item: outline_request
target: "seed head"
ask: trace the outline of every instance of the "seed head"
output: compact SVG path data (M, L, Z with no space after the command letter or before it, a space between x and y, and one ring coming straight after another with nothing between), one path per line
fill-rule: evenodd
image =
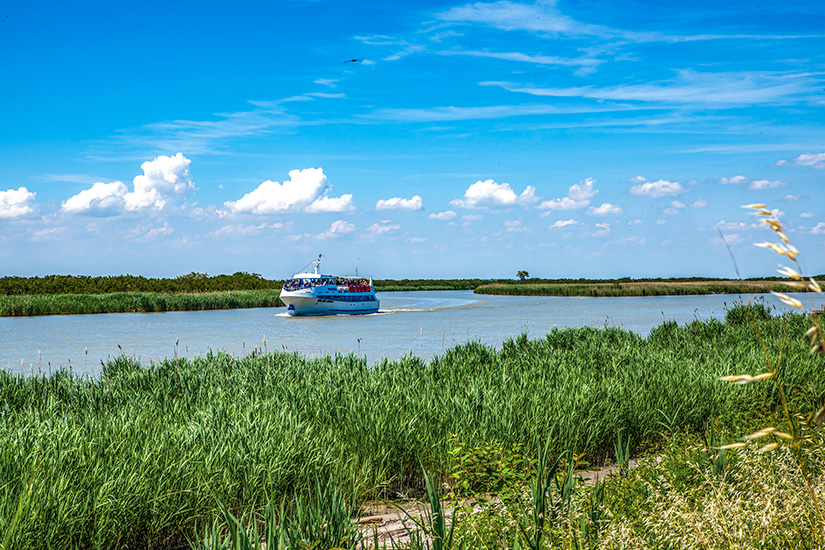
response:
M780 293L771 291L773 292L770 292L774 295L784 303L793 307L801 309L803 307L802 303L798 300L787 295Z

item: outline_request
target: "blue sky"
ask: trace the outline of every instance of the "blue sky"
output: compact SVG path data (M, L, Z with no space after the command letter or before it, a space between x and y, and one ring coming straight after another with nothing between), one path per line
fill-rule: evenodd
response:
M122 274L173 276L199 270L212 274L250 271L272 278L286 278L322 252L335 272L367 272L379 278L454 277L512 277L522 268L539 277L735 276L732 261L718 234L723 232L743 276L773 275L779 258L752 245L772 238L740 205L761 202L776 210L809 273L825 273L825 4L818 2L618 2L614 1L361 3L287 0L278 2L208 3L17 2L0 8L0 275Z

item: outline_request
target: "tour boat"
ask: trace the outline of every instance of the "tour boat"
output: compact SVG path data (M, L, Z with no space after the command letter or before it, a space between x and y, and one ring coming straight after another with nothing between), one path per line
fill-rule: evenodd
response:
M340 276L321 274L320 269L322 254L314 262L314 272L306 272L296 273L293 278L285 282L279 298L287 305L287 314L295 316L304 315L363 314L376 313L380 307L371 279L355 276Z

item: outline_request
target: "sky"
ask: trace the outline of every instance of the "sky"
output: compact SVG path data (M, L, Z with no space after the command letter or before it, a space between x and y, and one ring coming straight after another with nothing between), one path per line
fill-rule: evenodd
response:
M508 278L525 269L532 277L737 277L773 276L784 259L753 244L776 239L742 205L763 202L780 218L807 274L825 273L825 3L817 1L712 2L610 1L489 2L433 1L361 2L292 0L235 2L47 2L35 0L0 6L0 275L36 276L50 274L176 276L195 271L212 275L245 271L276 279L288 278L322 253L324 272L369 274L377 278Z

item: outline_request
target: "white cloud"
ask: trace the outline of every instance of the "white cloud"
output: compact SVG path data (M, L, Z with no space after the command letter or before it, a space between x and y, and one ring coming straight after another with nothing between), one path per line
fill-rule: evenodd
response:
M705 208L708 206L708 202L702 199L698 199L692 203L691 206L693 208Z
M176 196L186 197L195 187L191 179L189 171L190 160L186 158L179 152L174 157L160 156L151 161L144 162L141 167L145 174L135 177L133 181L134 191L124 196L126 210L132 211L147 208L163 209L172 198Z
M20 186L17 190L11 189L4 191L0 191L0 218L15 218L24 216L32 213L34 209L32 204L36 196L36 192L31 192L25 187Z
M337 220L331 223L331 227L316 237L323 240L325 239L336 238L341 235L351 233L356 230L356 226L343 220Z
M281 222L275 222L277 223L269 224L263 223L256 225L243 225L239 224L235 225L225 225L218 229L207 234L207 237L214 237L224 235L234 235L245 236L258 234L269 229L279 230L284 228L287 225Z
M642 237L634 235L629 237L619 239L614 242L614 244L618 245L633 244L637 244L642 245L646 243L646 239Z
M284 212L307 212L311 213L332 212L342 212L354 209L351 193L337 197L328 197L331 188L321 167L289 171L290 179L281 183L269 180L262 183L254 190L248 193L236 201L228 201L224 203L226 214L250 213L255 214L270 214Z
M156 240L158 237L171 236L174 232L173 228L169 225L168 221L164 221L163 226L159 227L136 227L129 232L129 236L140 242L148 242Z
M394 232L402 227L398 224L392 224L386 220L382 220L380 223L376 223L372 225L367 229L375 235L379 235L387 233Z
M97 182L90 188L82 191L63 202L61 208L65 213L78 214L115 215L122 212L125 207L124 197L129 192L127 187L123 182L116 181L111 183Z
M376 204L376 210L389 210L393 209L414 211L415 210L421 210L423 207L422 197L416 195L409 199L398 197L378 200Z
M795 202L801 199L803 197L800 195L786 194L783 198L783 200L790 202Z
M109 183L99 182L64 201L60 207L63 212L71 214L83 214L105 216L117 215L125 211L133 212L147 209L162 210L177 198L186 198L195 188L190 175L189 168L191 161L178 152L175 156L159 156L153 160L144 162L141 167L144 173L133 179L133 191L129 192L128 188L124 183L117 181Z
M656 225L662 225L666 224L666 221L662 219L657 219L657 221L653 224Z
M634 220L629 220L627 224L629 226L634 226L643 225L643 223L641 219L632 219Z
M804 166L816 169L821 169L825 168L825 153L804 153L789 161L781 160L776 163L777 166L786 165Z
M640 175L639 175L629 178L628 177L628 182L637 184L642 183L646 181L646 178Z
M809 232L812 234L825 234L825 222L820 222L815 226L811 228L810 228Z
M795 73L764 71L749 71L710 73L684 69L675 71L674 77L670 79L640 83L631 83L599 88L590 86L546 88L503 81L480 82L481 85L498 86L509 91L543 97L569 97L605 100L630 101L671 104L724 106L758 104L797 101L799 97L813 93L817 88L817 82L810 73L802 72Z
M452 219L456 217L456 212L449 210L441 212L431 214L427 217L430 219L440 220L444 221Z
M650 196L654 198L659 198L667 196L674 196L688 191L678 182L671 182L663 179L653 182L647 182L631 187L630 193L636 195L643 195Z
M734 233L724 235L724 238L718 236L710 238L709 241L710 243L718 246L731 245L737 245L745 242L745 238L740 235L735 233Z
M336 213L350 211L354 210L353 198L353 194L345 194L339 197L333 197L323 196L318 198L305 207L304 211L308 213Z
M598 223L594 225L598 229L590 235L596 237L601 237L609 235L611 232L611 228L609 223Z
M588 214L598 216L611 215L618 215L623 213L623 210L620 206L605 202L601 205L597 207L591 206L588 210Z
M569 187L567 196L562 198L555 198L544 201L539 204L538 208L548 210L568 210L585 208L590 205L590 200L600 192L594 188L595 180L592 176Z
M548 227L548 229L561 228L571 225L573 225L579 223L575 220L573 219L569 219L567 220L559 220L554 223Z
M663 210L663 214L666 215L670 216L677 215L681 213L681 210L674 208L667 208Z
M747 188L754 190L773 189L787 185L784 181L776 180L772 181L763 179L754 181Z
M675 200L670 203L673 208L679 209L683 209L687 207L687 205L681 201Z
M497 184L493 179L483 181L480 180L473 184L466 190L462 199L456 199L450 202L451 205L461 208L500 207L506 207L529 203L535 201L535 187L527 186L520 196L515 193L508 183Z
M476 221L483 219L483 215L479 214L468 214L466 215L462 215L461 220L465 222L469 222Z
M746 183L748 180L748 178L742 175L738 175L730 177L721 177L718 183L724 185L731 184L735 184Z
M799 216L801 218L809 218L814 217L814 214L810 212L802 212L804 213L800 213Z
M424 237L412 237L408 239L408 242L415 244L420 244L428 241L428 238Z

